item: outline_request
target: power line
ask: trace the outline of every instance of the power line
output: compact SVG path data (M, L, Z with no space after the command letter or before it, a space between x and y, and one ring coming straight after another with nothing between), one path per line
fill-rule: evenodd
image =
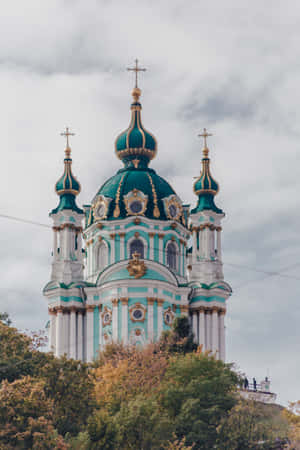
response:
M10 220L12 220L25 223L34 225L42 227L51 228L53 228L49 225L44 224L37 222L28 220L21 218L18 217L1 214L0 213L0 217L3 218Z

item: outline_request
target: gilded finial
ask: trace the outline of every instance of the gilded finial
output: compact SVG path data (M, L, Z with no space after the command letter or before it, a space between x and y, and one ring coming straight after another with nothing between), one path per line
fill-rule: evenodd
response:
M146 70L146 68L142 68L138 66L138 59L136 59L135 62L135 66L131 68L127 68L127 71L131 71L135 72L135 86L132 92L133 98L135 103L138 102L139 98L141 94L141 91L138 86L138 73L141 72L145 72Z
M69 136L73 136L76 134L69 131L69 127L66 127L66 130L60 135L66 137L66 145L65 154L67 159L71 158L70 157L71 151L71 149L69 145Z
M203 133L198 135L198 137L202 137L204 138L204 142L203 153L204 158L207 158L208 156L209 150L207 146L207 137L213 136L213 135L207 132L206 128L204 128L203 131Z

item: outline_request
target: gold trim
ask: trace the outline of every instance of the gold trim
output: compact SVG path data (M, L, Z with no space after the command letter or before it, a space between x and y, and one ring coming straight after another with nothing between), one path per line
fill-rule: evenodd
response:
M135 169L139 169L138 168L140 161L139 159L134 159L133 161L132 159L133 166L134 164Z
M147 208L148 198L149 197L142 192L135 188L123 197L124 199L125 206L127 213L127 215L131 215L139 216L144 215L145 212ZM140 212L136 213L137 212L132 212L130 208L131 204L135 201L140 201L142 205L142 208Z
M119 301L119 299L117 298L115 298L111 300L113 306L117 306Z
M153 305L156 299L153 297L147 297L147 301L148 305Z
M125 175L126 174L124 174L121 179L117 190L116 201L115 209L113 214L115 218L119 217L120 213L119 200L120 202L120 192L121 188Z
M127 297L121 297L120 300L123 306L124 305L128 305L129 298Z
M147 175L149 179L151 185L153 197L154 206L153 213L154 217L156 218L160 217L160 212L158 207L157 196L157 195L153 181L151 176L147 172Z
M182 215L183 211L182 206L176 197L177 196L172 195L172 196L173 197L164 199L165 207L166 214L169 219L178 221ZM174 217L170 215L169 209L171 205L174 205L177 209L177 215Z
M164 299L157 299L157 305L159 306L163 306L164 302Z
M109 205L109 202L104 196L100 195L92 206L94 218L95 221L105 219L107 218L107 214ZM104 205L104 211L102 215L100 216L99 217L96 213L100 206Z

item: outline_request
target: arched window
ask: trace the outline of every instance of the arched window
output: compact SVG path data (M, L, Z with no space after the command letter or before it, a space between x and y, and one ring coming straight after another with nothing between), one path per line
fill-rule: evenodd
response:
M176 252L177 254L177 249L176 245L172 242L170 242L167 246L167 264L171 269L176 270L177 266L177 257Z
M105 244L103 243L101 243L98 248L97 250L96 269L98 271L102 271L107 265L108 264L107 259L107 248Z
M139 253L141 259L144 259L144 246L143 242L139 239L134 239L130 244L130 257L131 259L134 252L135 254L135 252Z

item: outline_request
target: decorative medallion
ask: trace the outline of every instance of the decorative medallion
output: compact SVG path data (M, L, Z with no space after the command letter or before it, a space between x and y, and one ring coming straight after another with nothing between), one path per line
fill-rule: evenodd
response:
M147 268L143 260L140 260L140 254L136 252L132 253L132 258L129 262L127 266L127 270L128 270L130 276L132 276L137 279L142 277L146 273L147 269Z
M140 303L137 303L135 304L129 308L130 318L132 322L144 322L146 317L146 307Z
M166 325L171 326L175 318L175 314L172 310L171 307L168 307L164 312L163 317L164 315L164 322Z
M94 219L97 220L106 219L107 217L108 207L111 200L112 199L105 198L103 195L99 195L101 196L98 196L96 201L93 205L93 211Z
M145 212L147 207L148 197L147 195L146 195L142 192L136 189L134 189L124 196L124 201L127 213L127 215L144 215Z
M102 323L103 327L110 325L112 321L112 314L111 309L110 309L106 306L105 306L101 315L102 319Z
M182 214L182 206L177 196L173 195L172 195L167 198L163 199L164 204L165 212L168 218L174 220L179 220L179 219Z

